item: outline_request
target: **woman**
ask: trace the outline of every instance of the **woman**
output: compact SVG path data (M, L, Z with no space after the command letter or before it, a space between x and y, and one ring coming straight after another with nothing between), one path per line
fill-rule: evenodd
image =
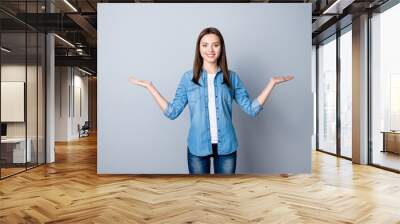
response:
M155 99L166 117L172 120L179 116L187 104L189 104L191 123L187 143L188 166L190 174L210 174L210 159L213 157L214 173L219 174L234 174L236 169L236 153L238 144L235 130L232 123L232 100L236 101L242 110L251 116L255 116L259 113L271 92L274 87L278 84L293 79L293 76L273 77L265 87L257 98L253 100L250 99L248 93L239 77L235 72L228 70L224 40L220 32L216 28L210 27L201 31L197 40L195 57L193 69L184 73L178 86L176 92L175 97L171 103L166 100L157 90L151 81L143 80L138 80L132 77L128 77L130 83L146 87Z

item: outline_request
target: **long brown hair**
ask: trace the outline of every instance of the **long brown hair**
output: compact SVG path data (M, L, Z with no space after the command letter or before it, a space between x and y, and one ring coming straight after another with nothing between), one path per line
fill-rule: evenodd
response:
M221 69L223 71L223 75L224 83L226 83L230 89L231 87L231 83L230 83L226 54L224 40L222 35L218 29L213 27L209 27L202 30L199 35L196 44L196 49L194 62L193 69L193 76L192 81L198 85L199 85L200 74L202 67L203 63L203 59L200 53L200 42L203 36L207 35L208 34L214 34L218 36L220 41L221 47L221 51L218 59L217 60L217 64Z

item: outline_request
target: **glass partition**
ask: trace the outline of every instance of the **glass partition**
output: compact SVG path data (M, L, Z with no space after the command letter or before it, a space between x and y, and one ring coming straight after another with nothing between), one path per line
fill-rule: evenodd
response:
M372 147L371 162L376 165L400 171L400 65L399 61L400 43L400 33L397 31L400 23L400 3L382 13L374 15L371 20L372 48L371 97L371 119L372 123L371 127Z
M340 140L341 145L340 150L341 156L352 158L352 37L351 26L348 26L342 33L340 37L340 123L341 121L340 130Z
M33 27L12 17L12 14L5 14L0 11L0 45L1 49L0 60L0 88L1 92L0 103L1 138L0 151L0 177L1 179L37 166L37 165L45 163L45 66L46 55L45 48L46 43L45 34ZM1 1L0 6L15 11L17 16L21 16L25 13L41 13L45 12L45 1Z
M320 44L318 48L318 121L318 149L327 152L336 154L336 54L336 36L334 35L323 43Z
M38 113L38 101L37 103L38 93L37 83L38 77L38 47L37 49L38 41L38 34L35 32L28 32L27 35L27 83L27 97L26 101L27 107L26 106L27 116L27 140L26 138L27 146L27 150L30 151L30 159L27 164L28 169L37 165L38 155L38 146L37 142L38 126L37 121Z
M0 108L1 116L2 135L0 148L1 152L1 172L2 178L26 170L26 162L31 162L31 151L26 151L26 105L26 76L27 72L26 59L26 32L20 32L18 33L2 33L1 36L1 83L1 104Z

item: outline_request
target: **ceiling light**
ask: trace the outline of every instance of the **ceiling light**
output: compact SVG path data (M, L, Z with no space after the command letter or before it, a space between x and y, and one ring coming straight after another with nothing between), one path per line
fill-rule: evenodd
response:
M10 53L12 51L4 47L1 47L1 51L3 51L7 53Z
M78 10L69 2L67 1L69 0L64 0L64 1L73 11L78 12Z
M60 36L56 34L54 34L56 37L68 45L74 48L75 48L75 45L74 45L65 39Z
M325 10L324 11L322 14L342 14L344 9L346 8L354 2L356 0L337 0Z
M325 10L324 11L322 14L332 13L331 12L333 8L334 10L335 6L336 8L337 6L341 0L337 0L332 4Z
M78 67L78 71L79 70L84 73L89 75L92 76L92 74L87 71L82 69Z
M340 1L341 0L337 0L325 10L324 11L322 14L326 14L331 11L335 6L336 8L336 6Z

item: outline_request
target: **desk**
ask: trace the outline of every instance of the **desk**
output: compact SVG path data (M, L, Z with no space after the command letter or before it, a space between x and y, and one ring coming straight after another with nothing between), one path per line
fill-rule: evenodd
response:
M383 151L381 152L390 152L400 154L400 133L399 131L393 132L395 131L384 131L380 133L383 133Z
M27 139L28 144L26 145L28 146L26 152L25 149L25 138L7 138L5 139L1 139L2 150L1 154L3 158L7 161L5 162L14 163L20 163L31 162L31 146L32 142L30 138Z

